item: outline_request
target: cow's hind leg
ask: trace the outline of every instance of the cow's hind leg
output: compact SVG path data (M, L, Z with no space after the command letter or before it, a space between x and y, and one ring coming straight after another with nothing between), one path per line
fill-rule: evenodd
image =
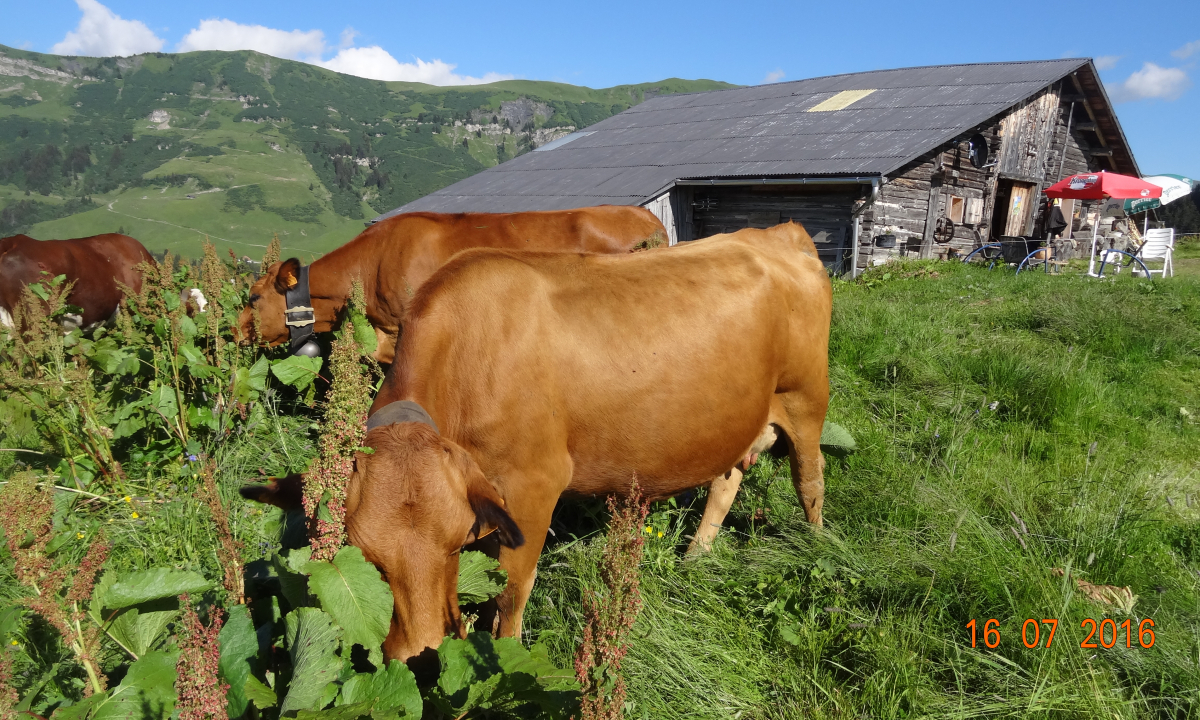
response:
M743 474L736 466L722 476L715 478L710 486L705 509L698 528L688 549L687 554L694 555L708 552L719 531L726 516L733 503L742 480Z
M825 462L820 449L820 439L828 404L827 395L817 397L815 401L799 393L788 393L780 397L782 410L785 417L779 424L783 427L788 438L790 464L793 483L805 512L808 521L818 526L823 526L824 481L823 474Z

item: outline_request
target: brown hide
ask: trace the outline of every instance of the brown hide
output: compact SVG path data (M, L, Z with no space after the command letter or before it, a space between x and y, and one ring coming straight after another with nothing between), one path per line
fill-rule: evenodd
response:
M425 284L411 304L396 357L371 411L400 400L414 400L427 410L441 434L420 423L400 423L373 429L365 443L376 450L353 477L346 521L352 542L378 565L392 585L397 610L385 650L389 658L407 659L426 653L458 622L453 592L446 587L459 548L479 535L479 525L505 526L501 505L519 530L501 537L500 563L509 574L508 588L499 600L500 633L517 636L553 508L561 495L626 493L635 475L647 497L658 500L723 477L748 454L767 426L778 427L789 440L794 480L808 519L820 525L824 488L819 440L828 402L828 343L832 299L830 281L804 228L790 224L766 230L749 229L665 250L618 256L474 250L457 255Z
M465 249L479 247L606 253L625 253L657 233L666 238L662 224L648 209L634 207L603 206L571 210L504 214L457 214L411 213L399 215L374 224L350 242L313 262L309 269L309 285L315 316L315 332L331 331L349 297L354 279L362 280L367 304L367 316L380 337L375 359L390 363L405 308L419 286L454 254ZM289 285L288 273L296 273L300 264L294 259L270 266L251 289L250 303L239 315L240 338L254 338L255 310L259 316L259 341L277 346L290 338L284 322L285 298L283 292Z
M62 275L75 284L66 302L83 309L81 327L103 322L112 316L123 297L117 283L123 283L136 291L141 289L142 276L138 266L141 262L154 262L150 254L135 238L115 233L75 239L38 241L22 234L0 240L0 307L11 314L20 301L23 289L30 284Z

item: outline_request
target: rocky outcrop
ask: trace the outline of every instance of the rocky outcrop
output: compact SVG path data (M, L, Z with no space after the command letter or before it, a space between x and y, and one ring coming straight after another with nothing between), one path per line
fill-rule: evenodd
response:
M553 113L553 109L547 104L522 97L513 101L502 101L498 121L508 120L510 127L514 130L520 130L529 122L537 118L544 120L549 119Z

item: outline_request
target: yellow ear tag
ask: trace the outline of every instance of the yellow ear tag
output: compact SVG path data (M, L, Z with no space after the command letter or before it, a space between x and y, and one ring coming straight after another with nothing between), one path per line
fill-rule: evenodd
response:
M298 279L293 275L289 275L286 280L286 284L289 289L295 287L298 283Z

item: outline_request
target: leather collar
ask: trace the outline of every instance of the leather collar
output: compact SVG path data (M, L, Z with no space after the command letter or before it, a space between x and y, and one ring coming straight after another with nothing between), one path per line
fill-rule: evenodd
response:
M430 416L421 405L412 401L405 400L390 403L371 415L367 421L367 430L386 425L407 422L417 422L424 423L440 434L440 431Z
M312 306L309 285L309 266L302 266L297 275L297 284L286 291L285 296L286 303L285 322L288 328L290 339L290 349L294 353L304 345L313 335L315 324L315 314Z

